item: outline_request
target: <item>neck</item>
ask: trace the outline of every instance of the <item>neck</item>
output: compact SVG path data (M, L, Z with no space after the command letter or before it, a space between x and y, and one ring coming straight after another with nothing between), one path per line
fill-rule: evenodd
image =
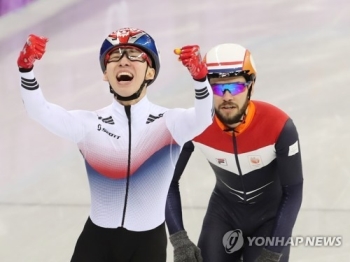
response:
M140 101L144 96L141 96L136 99L131 100L127 101L124 101L118 100L115 96L115 100L119 103L125 106L129 106L134 105Z
M133 105L137 103L144 97L145 97L147 89L146 86L147 88L146 84L142 89L141 93L138 98L130 100L121 100L117 99L117 96L114 96L114 99L119 103L125 106L129 106Z
M241 123L240 121L239 123L231 124L226 124L226 126L230 128L234 128L240 125ZM241 120L245 117L243 115Z

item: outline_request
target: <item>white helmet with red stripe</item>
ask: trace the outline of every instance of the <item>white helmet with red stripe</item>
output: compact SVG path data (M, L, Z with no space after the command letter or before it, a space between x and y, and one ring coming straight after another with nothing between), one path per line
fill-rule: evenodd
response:
M254 62L249 50L240 45L232 43L228 43L224 44L221 44L214 47L205 55L204 60L206 63L208 70L208 78L216 78L238 76L244 76L247 82L250 81L255 81L256 77L256 71Z

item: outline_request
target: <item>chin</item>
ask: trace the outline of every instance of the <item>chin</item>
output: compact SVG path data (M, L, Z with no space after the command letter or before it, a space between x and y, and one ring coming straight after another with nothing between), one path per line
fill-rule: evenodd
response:
M118 91L115 90L116 93L121 96L126 97L133 95L137 90L136 90L132 92L131 93L129 89L126 93L126 90L122 90L121 92L120 88Z
M225 112L221 111L220 114L225 118L230 118L228 119L235 117L237 115L237 111L235 110L230 111L232 112Z
M117 83L116 88L113 88L114 91L119 94L123 96L127 96L132 94L136 92L139 89L134 85L129 84L127 85L118 85Z

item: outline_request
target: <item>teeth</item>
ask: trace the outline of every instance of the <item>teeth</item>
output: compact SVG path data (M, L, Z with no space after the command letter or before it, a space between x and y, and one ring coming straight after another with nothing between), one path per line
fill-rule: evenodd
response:
M126 76L132 77L132 74L128 72L120 72L117 76L117 77Z

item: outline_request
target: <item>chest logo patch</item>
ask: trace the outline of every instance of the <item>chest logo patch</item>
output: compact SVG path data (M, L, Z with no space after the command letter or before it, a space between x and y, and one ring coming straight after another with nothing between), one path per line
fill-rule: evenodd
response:
M219 165L223 165L227 166L227 162L225 158L216 158L217 162Z
M113 125L115 124L113 119L112 116L111 116L104 118L100 116L98 116L98 119L105 123Z
M146 122L146 124L149 124L155 121L155 120L160 118L163 117L164 113L162 113L157 116L153 116L155 115L150 114Z
M249 157L248 155L248 160L251 167L254 168L259 168L263 166L263 164L261 156L257 155L252 156L251 154Z

